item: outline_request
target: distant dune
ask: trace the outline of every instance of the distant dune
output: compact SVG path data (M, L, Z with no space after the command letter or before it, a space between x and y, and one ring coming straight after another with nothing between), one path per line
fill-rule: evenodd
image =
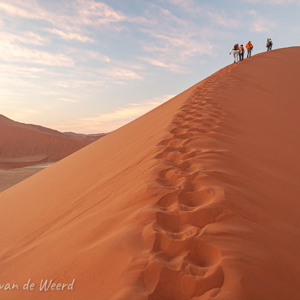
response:
M64 135L69 137L73 139L74 139L88 143L89 143L93 142L106 135L105 133L95 134L81 134L70 132L64 132Z
M67 156L93 142L106 134L94 134L86 135L69 132L63 133L51 129L36 125L25 124L14 121L0 114L0 192L18 183L40 171L46 167Z
M0 299L35 299L134 300L147 299L160 300L217 299L240 300L299 299L300 276L300 200L300 163L299 156L300 142L299 93L300 47L292 47L259 54L221 70L150 112L0 194L0 284L13 283L22 285L30 280L37 285L33 291L16 290L6 291L0 290ZM59 283L73 284L73 290L39 292L40 281L46 279ZM45 141L51 140L59 148L65 136L49 134ZM35 133L31 131L27 138L20 143L31 149L31 155L44 152L35 150L28 141ZM21 150L12 149L15 158L21 155ZM61 146L61 153L71 148ZM59 153L51 150L49 156ZM14 135L20 134L17 127ZM8 156L9 150L2 152Z
M71 133L62 133L51 129L36 125L25 124L14 121L0 114L0 168L4 168L6 169L23 167L48 162L55 162L67 156L103 136L103 134L93 135L87 135Z

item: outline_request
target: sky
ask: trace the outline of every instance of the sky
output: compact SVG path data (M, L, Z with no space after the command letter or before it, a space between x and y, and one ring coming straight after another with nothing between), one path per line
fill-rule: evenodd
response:
M151 110L227 65L233 63L233 57L228 54L234 43L246 44L250 39L254 47L253 54L264 52L267 38L272 38L275 49L300 45L300 0L144 0L112 0L106 1L86 0L0 0L0 113L18 122L36 124L55 129L63 132L94 133L110 132Z

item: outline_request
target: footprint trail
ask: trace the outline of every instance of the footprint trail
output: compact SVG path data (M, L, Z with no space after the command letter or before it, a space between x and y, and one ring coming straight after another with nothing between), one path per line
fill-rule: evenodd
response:
M159 199L155 205L155 220L152 225L155 235L154 243L149 260L143 275L143 280L149 299L162 299L183 300L201 296L208 292L216 296L222 287L224 280L224 274L221 266L222 256L220 250L207 243L202 237L203 229L210 224L231 218L232 213L227 211L223 204L225 200L224 189L215 179L210 176L211 172L220 171L211 169L206 162L226 153L226 149L215 147L220 129L219 124L226 115L213 97L213 92L217 87L219 78L223 74L219 72L209 78L195 89L194 93L190 96L174 118L169 132L171 136L159 143L159 152L156 157L159 163L159 169L157 173L156 184L167 193Z

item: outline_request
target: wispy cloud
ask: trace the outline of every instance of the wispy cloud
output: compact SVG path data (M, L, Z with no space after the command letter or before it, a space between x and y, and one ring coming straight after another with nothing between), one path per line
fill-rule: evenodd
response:
M138 58L154 66L162 68L171 72L179 73L183 73L187 71L187 67L189 63L193 58L205 55L213 56L215 54L212 52L213 46L209 39L209 35L206 34L208 28L200 28L193 23L192 21L175 16L173 12L165 8L153 4L149 6L148 17L150 20L154 20L152 25L142 24L140 31L145 38L140 42L143 52L146 54ZM178 6L189 7L190 4L194 5L193 0L188 4L182 1L166 1L162 0L161 3L170 3Z
M4 78L4 74L5 74L5 78L10 78L8 79L17 78L39 78L41 73L42 74L51 74L44 68L30 66L32 67L21 67L16 65L10 64L0 64L0 74L3 74L2 76L0 75L0 80L1 82Z
M51 2L46 6L41 4L35 0L14 0L12 4L0 0L0 14L5 15L6 19L10 17L12 21L17 17L27 20L38 20L40 24L39 31L46 34L39 34L31 32L17 35L11 34L6 41L10 41L10 47L6 46L6 48L13 48L14 53L18 52L14 59L19 61L23 58L32 61L28 51L19 51L17 45L21 43L28 45L32 44L39 45L49 43L53 37L69 41L78 41L84 43L95 43L95 38L96 30L110 31L108 30L117 31L122 30L120 23L126 19L125 15L116 11L108 5L102 2L97 2L93 0L80 0L57 2ZM41 51L34 50L33 55L38 58L36 63L51 65L55 65L53 61L57 61L57 65L72 66L75 64L70 59L60 54L54 56ZM11 58L7 52L5 58ZM20 52L24 52L22 56Z
M207 12L207 13L214 25L215 24L216 24L226 28L233 28L241 25L241 21L236 18L230 18L226 13L222 12L222 13L210 11Z
M96 87L100 87L104 85L105 83L105 81L95 80L88 80L68 79L70 80L65 80L57 81L53 83L55 86L67 89L86 88L88 88L92 86Z
M9 4L3 1L0 1L0 10L1 10L10 15L17 16L22 18L33 19L33 20L38 19L51 24L57 27L68 29L79 29L83 26L89 26L94 27L100 24L117 23L125 20L125 15L116 11L108 5L102 2L97 2L93 0L77 0L70 2L59 3L60 8L59 11L55 5L49 6L47 10L43 7L35 0L29 0L25 1L19 0L14 0L14 4Z
M97 70L90 68L85 69L78 72L76 77L71 76L68 78L61 78L61 80L54 80L53 83L54 86L66 89L79 89L77 88L86 89L97 88L106 86L111 85L123 85L130 81L138 80L139 81L145 79L140 75L138 74L134 68L131 69L123 67L120 63L120 67L113 65L110 67L108 67ZM115 64L119 64L116 61Z
M2 1L0 3L0 9L8 14L21 17L23 18L36 19L44 17L45 16L37 15L36 16L35 12L39 12L39 13L43 12L37 7L37 5L36 1L28 0L27 2L19 1L21 0L16 0L14 4L9 3ZM31 5L32 9L30 11L30 7ZM44 13L41 14L44 15Z
M97 122L105 123L112 122L120 120L125 121L127 121L142 115L175 96L176 95L165 95L165 96L157 98L141 103L134 103L130 104L126 107L122 108L118 108L118 109L110 113L99 114L97 117L85 118L81 120L85 121L92 122Z
M62 38L62 39L69 40L77 40L81 42L93 42L95 41L91 38L87 36L83 36L77 33L67 32L65 32L61 30L53 28L49 28L45 30L47 31Z
M94 117L83 118L78 122L72 124L71 127L78 132L95 133L104 132L108 132L116 129L128 123L138 117L146 113L170 99L176 95L164 95L166 96L159 97L140 103L132 103L125 107L117 109L111 112L107 113L100 114ZM56 129L63 131L69 129L71 124L65 125L66 124L56 126Z
M180 73L184 72L186 65L190 59L197 56L205 55L213 56L214 54L212 50L214 46L208 41L197 41L195 33L185 33L177 32L169 35L165 34L158 34L154 31L148 30L147 33L155 40L152 42L144 43L143 47L144 51L148 52L151 56L146 56L141 59L153 65L162 67L168 69L173 72Z
M8 41L3 41L0 50L0 54L1 58L7 61L12 62L24 62L34 64L60 66L71 67L75 65L73 59L61 53L55 54L50 53L50 52L27 48L28 47L19 46Z
M1 33L0 40L1 44L5 42L8 43L17 43L25 45L37 45L41 46L42 45L46 45L50 43L49 39L46 37L33 32L27 31L28 32L24 31L21 35L5 32Z
M254 19L250 22L252 23L251 27L251 31L260 33L263 32L268 32L275 27L276 27L276 22L273 21L259 15L256 10L251 10L247 13Z
M163 1L174 5L179 6L183 8L188 8L194 5L194 1L192 0L165 0Z
M58 98L58 100L65 102L74 103L78 103L79 101L75 99L65 98Z
M193 14L201 12L203 9L199 3L195 4L197 3L193 0L159 0L163 3L167 3L176 6L182 10Z
M265 4L271 4L275 5L282 4L298 4L298 5L300 4L300 0L241 0L244 2L254 3Z
M172 63L168 63L155 59L148 57L140 57L141 60L146 62L154 66L160 67L176 73L184 73L186 72L186 68L180 65Z
M106 78L108 77L112 79L125 79L123 80L132 79L136 79L141 80L144 78L142 77L134 71L130 69L126 69L118 67L111 67L113 68L108 68L99 70L99 73L106 77Z
M9 118L13 119L14 120L22 122L26 122L26 120L31 118L33 115L37 115L41 113L41 112L35 109L25 108L20 108L22 109L18 109L11 113L10 112Z

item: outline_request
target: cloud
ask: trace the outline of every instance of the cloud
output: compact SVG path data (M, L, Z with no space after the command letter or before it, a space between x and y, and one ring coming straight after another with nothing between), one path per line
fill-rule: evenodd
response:
M0 10L1 10L10 15L17 16L22 18L43 20L53 25L63 28L78 28L78 25L83 26L90 26L94 27L100 24L116 23L126 20L125 15L116 11L108 5L102 2L97 2L93 0L77 0L70 2L58 2L57 4L53 4L46 9L39 5L37 1L33 0L28 0L24 1L20 0L14 0L14 4L7 4L6 2L0 1Z
M243 0L241 1L251 3L268 4L276 5L283 4L298 4L298 5L300 4L300 0Z
M66 98L58 98L58 100L65 102L74 103L78 103L79 101L74 99Z
M33 32L27 31L29 32L22 32L22 35L18 34L14 34L5 32L0 35L0 53L1 59L5 61L10 63L15 62L22 62L36 64L46 65L65 66L70 67L74 65L73 59L61 53L54 54L49 52L35 49L32 48L32 46L41 46L50 44L49 39L38 34Z
M67 80L57 81L53 83L55 86L67 89L84 88L90 87L93 86L99 87L104 85L105 81L95 80L83 80L69 79L71 80Z
M143 78L134 71L130 69L126 69L118 67L111 67L113 68L108 68L97 71L104 76L104 77L114 79L126 79L124 80L131 79L135 79L142 80Z
M176 6L182 10L191 13L198 13L202 11L203 10L199 4L197 2L197 6L194 0L160 0L161 2L170 4Z
M269 32L272 28L276 27L276 22L269 20L264 17L259 16L256 10L251 10L247 13L251 16L253 16L253 20L250 29L251 31L260 33L263 32Z
M36 19L40 17L33 12L37 12L36 6L36 2L34 1L29 0L25 3L21 1L16 0L15 3L16 5L6 3L6 2L1 1L0 4L0 10L1 10L10 15L18 16L24 18ZM30 12L29 5L32 5L32 9Z
M233 19L228 17L225 13L221 13L209 11L207 13L211 20L214 24L220 25L226 28L236 28L236 27L241 25L241 22L236 18Z
M134 119L146 113L170 99L176 95L164 95L166 96L159 97L146 101L142 103L132 103L125 107L116 109L112 112L100 114L94 117L83 118L76 122L72 124L67 124L55 126L56 129L61 131L70 130L78 132L93 133L105 132L109 132L118 128L128 123Z
M108 56L104 55L101 54L95 51L90 50L85 52L84 51L84 55L90 59L96 60L102 62L107 62L107 63L111 62L111 60ZM82 55L82 52L81 53Z
M0 49L0 55L3 60L10 62L24 62L34 64L46 65L51 66L56 66L73 67L74 63L73 59L63 54L57 53L59 54L54 54L44 51L37 50L24 47L13 44L8 41L2 42Z
M25 108L20 108L22 109L17 109L17 110L9 114L8 117L14 120L16 120L20 122L25 122L33 116L41 113L41 112L35 109Z
M150 100L142 103L138 103L130 104L127 107L123 108L119 108L116 110L110 113L100 114L96 117L87 118L81 119L84 121L91 122L95 122L108 123L116 121L127 121L142 115L149 111L168 100L173 97L175 96L173 95L166 95L164 96L159 98L155 98L150 101Z
M185 67L173 63L169 63L169 64L159 60L148 57L140 57L141 60L145 61L150 64L154 66L160 67L176 73L184 73L186 72L186 68L183 68Z
M45 68L29 67L26 68L11 64L0 64L0 74L5 74L5 78L10 78L8 79L15 78L39 78L41 73L45 74L46 73L50 74ZM0 82L4 79L0 77Z
M45 37L33 32L27 31L28 32L23 32L22 35L5 32L2 32L0 38L0 42L1 44L6 42L13 43L19 43L26 45L36 45L40 46L42 45L46 45L50 43L49 39Z
M188 8L194 4L194 1L190 0L166 0L164 1L174 5L179 6L183 8Z
M135 71L135 69L139 70L139 66L132 64L130 69L126 67L126 64L121 63L115 60L110 67L96 69L89 67L85 67L77 72L74 76L70 75L68 79L66 76L60 80L54 80L53 83L54 86L66 89L89 89L87 90L90 94L93 90L93 88L99 89L99 87L107 87L113 85L123 85L133 80L143 80L144 78Z
M106 4L102 2L97 2L93 0L78 0L78 5L79 3L77 10L81 18L82 25L83 24L87 24L92 25L96 24L115 23L123 21L126 19L125 15L119 12L117 12L112 8Z
M166 34L161 33L159 34L154 30L143 30L146 32L153 38L153 42L148 42L143 44L143 50L147 52L152 55L152 57L146 56L142 59L153 65L160 66L165 68L169 68L170 70L175 72L182 73L187 63L191 58L199 56L206 54L207 55L214 56L213 48L212 44L208 41L199 41L196 34L188 32L177 32Z
M151 24L145 23L140 24L140 31L143 37L139 42L142 52L137 58L153 66L176 73L186 73L189 69L191 63L195 57L199 58L203 55L215 56L216 52L211 42L212 38L208 31L207 27L200 27L194 23L193 19L189 13L188 19L181 13L176 13L173 6L166 8L152 3L148 5L146 13L148 20L151 20ZM189 10L192 6L197 7L193 1L160 0L161 5L170 4L180 8L184 7Z
M60 30L53 28L49 28L45 30L47 31L62 38L62 39L69 40L77 40L81 42L95 42L94 40L86 36L83 36L77 33L70 33L72 32L67 33L61 30Z
M86 35L82 35L83 32L89 32L89 29L93 28L107 30L108 28L111 30L122 30L122 27L117 24L126 20L126 15L116 11L108 5L102 2L97 2L94 0L82 0L66 1L51 3L47 7L47 9L39 4L36 0L14 0L13 4L9 4L4 1L0 1L0 10L9 16L42 21L46 30L64 39L75 39L82 42L90 42L94 40Z

